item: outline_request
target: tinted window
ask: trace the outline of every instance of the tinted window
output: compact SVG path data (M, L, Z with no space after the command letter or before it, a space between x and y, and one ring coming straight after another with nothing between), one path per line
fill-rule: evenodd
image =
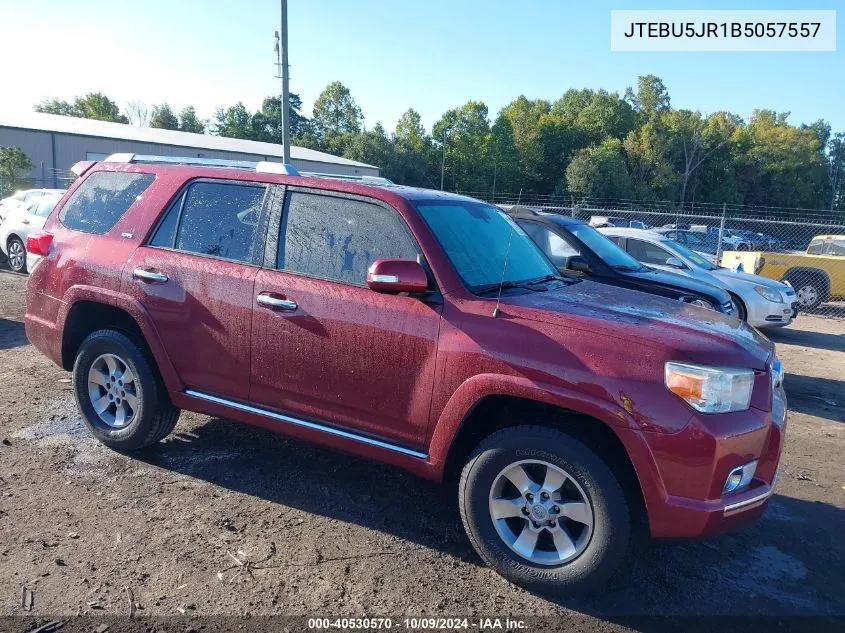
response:
M673 256L670 252L657 245L637 239L632 238L628 238L627 243L627 247L628 253L640 262L647 264L661 265L665 265L667 260Z
M63 207L61 211L60 220L68 228L89 233L103 234L112 229L118 220L148 187L154 181L154 176L150 174L119 172L96 172L87 177Z
M521 228L500 209L478 202L443 201L425 200L416 203L416 208L431 230L464 283L471 289L477 289L490 284L498 284L501 280L517 282L537 279L557 272L543 253Z
M611 268L636 270L642 267L639 263L609 238L588 225L584 224L577 224L570 227L572 234L582 242L588 248L594 252L596 256Z
M392 258L418 260L418 250L403 220L396 211L378 205L356 200L308 193L292 192L287 195L286 211L283 219L277 265L279 269L356 285L366 285L367 271L375 259Z
M531 238L546 254L557 267L566 267L569 257L580 254L578 250L561 237L543 226L532 222L519 222L519 224Z
M151 244L168 247L174 231L178 226L173 247L183 251L245 262L254 261L258 220L260 216L265 188L261 186L206 182L197 182L189 186L184 196L184 203L180 206L181 198L174 203L161 223ZM179 215L178 221L170 217Z

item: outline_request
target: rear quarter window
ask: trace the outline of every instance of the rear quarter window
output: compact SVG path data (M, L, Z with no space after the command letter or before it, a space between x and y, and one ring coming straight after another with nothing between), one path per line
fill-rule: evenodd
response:
M59 218L63 225L70 229L93 234L104 234L110 231L127 210L150 185L155 177L151 174L119 172L95 172L83 181L63 207Z

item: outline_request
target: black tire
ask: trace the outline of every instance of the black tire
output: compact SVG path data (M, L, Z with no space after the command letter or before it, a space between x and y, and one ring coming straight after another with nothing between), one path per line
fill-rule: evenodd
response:
M573 595L585 592L605 582L616 570L626 556L632 539L632 515L622 486L607 464L591 450L577 440L555 429L535 426L517 426L498 431L481 442L464 466L459 485L459 507L464 526L471 543L482 559L504 577L515 584L540 593ZM489 500L494 481L510 465L525 460L539 460L553 465L568 473L581 489L590 503L593 515L592 533L585 549L572 560L552 565L536 563L519 555L499 536L491 514Z
M85 424L97 440L115 450L124 451L140 450L155 444L170 434L177 423L180 411L170 401L163 383L142 349L131 339L123 333L113 330L100 330L92 333L82 342L77 353L73 369L74 393ZM93 363L105 353L119 357L134 374L138 408L128 425L121 428L112 428L103 422L95 410L88 392L88 376Z
M8 239L7 248L9 255L7 258L10 269L15 272L20 273L27 273L26 256L26 250L25 245L21 239L17 236L13 236ZM13 247L19 248L23 255L19 265L13 264L12 251Z
M747 309L743 301L737 295L731 294L731 298L737 309L737 318L743 322L747 322Z

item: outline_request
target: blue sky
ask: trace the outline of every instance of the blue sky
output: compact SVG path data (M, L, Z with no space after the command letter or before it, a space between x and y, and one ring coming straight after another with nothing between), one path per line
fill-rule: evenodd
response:
M609 52L610 9L837 9L843 4L835 0L815 0L810 7L802 0L742 1L592 1L554 0L516 2L501 0L289 0L291 89L302 97L307 115L323 86L336 79L347 85L364 112L368 126L379 120L390 130L407 107L417 108L429 128L444 111L472 99L486 102L492 115L518 95L554 99L570 88L601 88L622 93L641 73L661 76L670 92L674 106L710 112L723 108L747 117L755 107L790 111L793 124L826 118L836 130L845 131L845 54L841 51L804 53L649 53ZM133 100L155 103L167 101L176 109L192 103L202 116L210 116L216 106L242 101L251 109L258 108L263 97L280 89L274 75L273 31L278 28L279 5L276 0L149 0L134 2L83 0L0 0L2 83L0 114L25 110L48 95L66 99L91 91L103 91L122 105ZM841 28L844 10L836 17Z

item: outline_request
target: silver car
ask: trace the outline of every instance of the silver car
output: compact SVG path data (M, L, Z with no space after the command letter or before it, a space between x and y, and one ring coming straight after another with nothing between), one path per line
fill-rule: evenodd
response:
M793 288L789 285L759 276L718 267L700 254L660 233L639 229L608 227L597 229L613 240L637 260L649 266L689 276L725 289L730 293L739 310L739 316L751 325L760 328L788 326L797 313L797 297Z

